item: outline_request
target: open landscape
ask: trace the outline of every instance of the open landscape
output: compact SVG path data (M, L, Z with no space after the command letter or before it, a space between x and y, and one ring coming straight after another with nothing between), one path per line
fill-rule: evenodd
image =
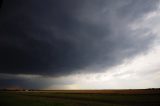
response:
M44 91L46 90L31 91L25 90L27 91L1 91L0 94L0 105L3 106L160 106L160 89L140 89L138 90L58 90Z
M160 0L0 0L0 106L160 106Z

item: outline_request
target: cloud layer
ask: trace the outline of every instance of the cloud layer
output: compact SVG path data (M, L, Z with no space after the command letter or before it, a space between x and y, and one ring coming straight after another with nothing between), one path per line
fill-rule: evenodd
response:
M88 69L89 70L84 72L96 72L104 68L109 68L122 63L125 59L130 58L140 53L147 51L150 46L156 37L155 35L146 28L142 30L136 30L131 27L132 23L140 19L148 13L153 11L157 8L157 4L158 0L123 0L119 1L115 0L82 0L78 1L72 0L25 0L5 0L1 8L0 21L0 73L15 74L24 74L49 75L64 75L77 72L84 69Z

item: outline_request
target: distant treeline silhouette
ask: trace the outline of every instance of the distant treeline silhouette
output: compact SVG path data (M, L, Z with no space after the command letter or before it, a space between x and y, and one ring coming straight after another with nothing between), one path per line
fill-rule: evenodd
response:
M17 91L30 92L34 91L39 92L48 92L63 93L74 93L78 94L76 93L81 94L127 94L131 95L138 94L160 94L160 88L156 88L140 89L118 89L114 90L116 89L111 90L113 89L105 90L46 90L30 89L24 89L22 88L18 89L20 88L16 89L18 88L13 89L12 87L12 89L8 88L8 89L6 88L4 89L0 89L0 91Z

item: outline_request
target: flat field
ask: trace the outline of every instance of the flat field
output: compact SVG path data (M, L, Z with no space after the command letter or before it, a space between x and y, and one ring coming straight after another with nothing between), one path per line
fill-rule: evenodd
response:
M158 90L55 90L51 91L0 91L0 106L160 106L160 91Z

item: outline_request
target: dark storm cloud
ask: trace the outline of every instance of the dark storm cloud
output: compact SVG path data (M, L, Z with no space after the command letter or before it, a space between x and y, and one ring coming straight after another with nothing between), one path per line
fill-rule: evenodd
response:
M0 73L21 74L55 75L60 74L60 75L67 74L81 70L87 67L95 68L96 67L110 67L120 63L125 59L133 56L139 53L146 51L149 46L154 39L154 35L150 32L148 36L143 36L143 32L139 31L136 33L128 28L128 25L135 20L147 13L155 9L156 9L157 0L88 0L5 0L1 9L0 20Z
M29 74L31 75L27 74L29 75L21 74L0 74L0 89L7 88L18 88L33 89L47 89L53 86L53 85L57 85L54 87L64 85L71 84L74 82L72 81L68 81L66 82L62 80L62 81L56 78L50 77L46 77L39 75L33 75Z
M0 0L0 9L1 7L3 2L4 1Z
M43 79L40 79L32 78L32 80L28 78L29 79L23 78L25 77L20 77L14 76L14 78L11 74L11 76L5 75L0 75L2 77L9 77L7 78L0 78L0 89L7 88L18 88L33 89L43 89L45 87L49 86L51 83L50 82Z

